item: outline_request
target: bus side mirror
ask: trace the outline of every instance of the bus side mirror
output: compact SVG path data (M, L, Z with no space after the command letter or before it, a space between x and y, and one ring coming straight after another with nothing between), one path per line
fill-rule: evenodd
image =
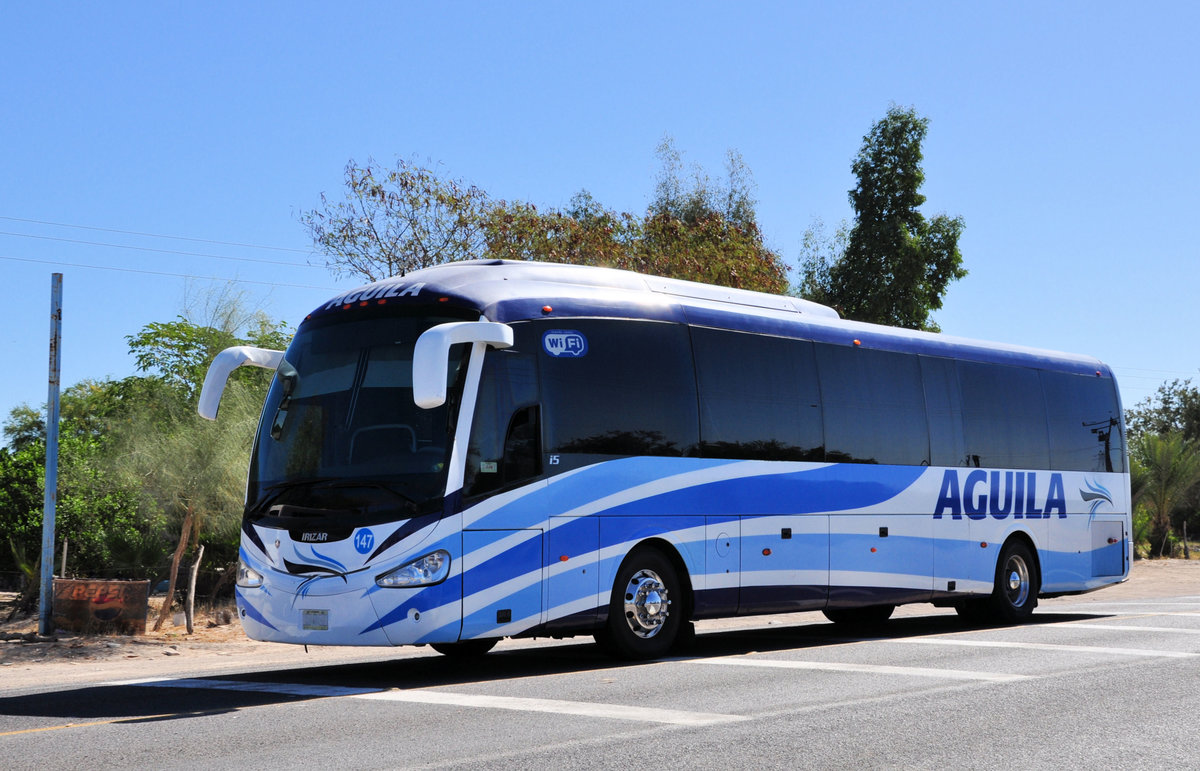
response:
M416 341L413 357L413 397L416 405L424 409L433 409L445 403L446 397L448 357L450 346L463 343L486 344L498 348L507 348L513 345L514 338L512 329L507 324L492 322L451 322L432 327L424 332Z
M247 365L271 369L277 369L283 360L284 352L247 346L236 346L220 351L209 366L196 410L203 417L210 420L216 419L221 398L229 376L239 366Z

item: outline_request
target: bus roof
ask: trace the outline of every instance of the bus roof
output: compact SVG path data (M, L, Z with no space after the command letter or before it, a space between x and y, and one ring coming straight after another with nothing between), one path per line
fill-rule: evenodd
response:
M491 321L506 322L543 318L602 317L671 321L695 325L817 340L839 344L1027 366L1111 377L1110 369L1097 359L1073 354L845 320L833 308L798 298L652 276L617 269L565 264L495 260L479 260L447 263L365 285L331 299L311 313L309 318L380 303L423 304L443 302L458 308L471 308Z

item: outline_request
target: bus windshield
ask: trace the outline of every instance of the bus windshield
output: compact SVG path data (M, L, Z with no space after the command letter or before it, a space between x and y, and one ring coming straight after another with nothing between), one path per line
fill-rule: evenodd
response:
M414 405L412 391L412 358L415 341L427 328L462 318L349 315L315 320L301 327L280 364L265 401L250 470L247 493L248 515L264 514L275 504L317 509L331 514L340 510L348 516L386 509L391 520L437 509L445 490L447 467L469 346L462 345L451 348L446 405L428 411Z

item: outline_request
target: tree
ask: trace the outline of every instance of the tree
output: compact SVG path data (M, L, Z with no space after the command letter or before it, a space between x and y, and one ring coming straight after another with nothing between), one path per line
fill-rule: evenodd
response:
M484 191L462 181L441 177L435 169L399 158L393 169L386 169L370 158L364 167L351 160L345 168L346 199L333 202L322 192L320 208L304 212L299 219L326 258L326 263L335 275L357 277L372 282L445 262L484 257L484 221L489 199Z
M939 308L949 283L967 275L957 243L964 227L963 218L938 215L927 221L919 210L926 198L918 192L924 181L922 145L928 131L928 119L919 116L914 109L892 106L867 134L852 167L858 185L848 193L856 218L846 237L845 249L833 253L814 235L807 247L799 290L808 298L837 308L845 318L917 329L938 330L928 315Z
M491 206L484 227L488 253L491 257L515 260L530 260L633 269L634 246L641 236L641 224L634 215L607 210L598 203L584 190L573 196L569 210L563 211L551 209L541 211L531 203L498 201Z
M1175 379L1160 385L1154 395L1146 398L1127 411L1126 420L1130 435L1138 435L1146 433L1165 434L1178 430L1187 440L1200 441L1200 390L1188 380Z
M1167 545L1172 529L1172 516L1178 505L1200 480L1200 446L1185 439L1178 431L1163 435L1148 433L1141 434L1131 443L1132 477L1136 479L1141 501L1151 513L1151 544L1157 543L1160 557L1167 556Z
M195 399L209 361L222 346L248 343L277 349L287 347L291 329L247 308L239 295L220 291L187 312L204 315L205 324L181 317L172 322L148 324L128 340L144 374L113 381L82 381L62 391L56 532L59 542L70 540L70 573L127 578L154 578L161 573L168 548L203 541L218 561L235 559L247 459L256 419L271 373L243 368L231 378L218 429L195 414ZM40 548L45 447L44 414L26 404L12 410L3 428L11 446L0 450L0 530L9 542L0 547L0 570L8 571ZM191 522L183 526L190 510Z
M653 274L778 294L787 291L787 267L780 256L766 245L756 215L753 178L739 153L734 150L727 151L724 182L717 183L700 167L694 165L690 184L681 180L682 158L669 136L659 144L657 154L662 163L654 197L646 213L639 255L645 271Z
M199 417L189 403L172 415L169 428L164 430L153 415L144 415L122 429L114 464L122 476L141 490L144 511L148 519L161 512L176 541L168 573L169 588L154 629L158 629L168 615L178 574L179 565L190 544L200 544L205 537L227 557L236 551L242 508L246 465L263 396L262 391L232 380L222 397L222 420L210 422Z
M663 166L656 185L656 193L643 218L610 210L598 204L586 190L576 194L566 212L553 209L540 211L533 204L500 202L492 206L486 228L489 254L495 257L606 266L656 275L780 294L787 289L787 265L766 245L756 221L750 174L737 152L729 151L726 182L719 187L700 168L694 168L690 182L681 179L681 157L668 137L657 150Z

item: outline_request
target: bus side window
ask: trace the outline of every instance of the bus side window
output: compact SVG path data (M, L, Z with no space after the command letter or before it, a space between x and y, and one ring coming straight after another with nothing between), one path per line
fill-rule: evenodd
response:
M964 437L968 455L968 465L989 468L1038 469L1051 467L1045 400L1038 372L1032 368L958 360L957 365L962 394Z
M1125 450L1121 429L1121 416L1113 379L1094 376L1042 371L1041 376L1048 409L1052 468L1058 469L1100 472L1125 472Z
M537 404L519 409L511 418L505 437L501 467L503 485L541 475L540 423L539 416L540 410Z
M940 357L919 356L930 431L931 466L958 466L969 465L963 437L963 422L961 392L954 360Z
M486 355L467 449L463 493L468 497L484 495L535 477L541 473L540 450L540 416L536 358L528 352L531 346L528 325L514 325L518 343L510 350L490 350Z

